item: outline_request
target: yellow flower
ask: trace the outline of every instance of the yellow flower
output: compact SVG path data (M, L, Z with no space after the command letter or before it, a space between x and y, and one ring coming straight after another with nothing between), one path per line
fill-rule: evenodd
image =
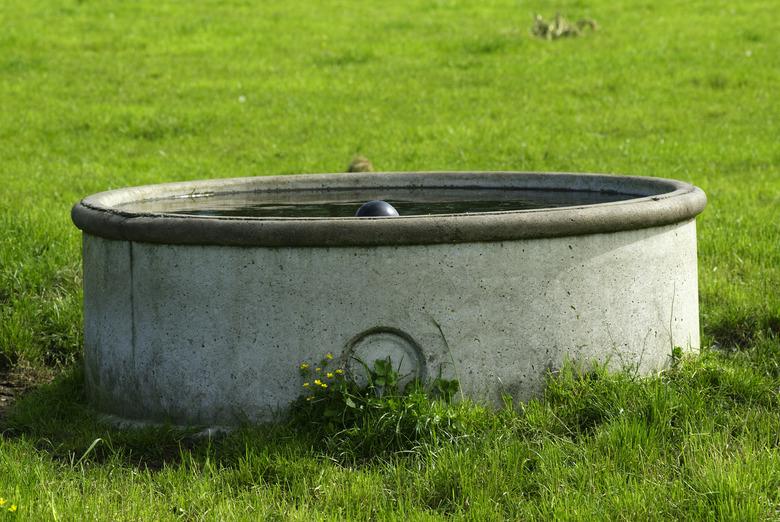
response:
M315 367L315 372L320 372L321 370L320 366L319 368L318 366L316 369Z
M5 505L6 501L4 498L0 497L0 506L1 506Z
M9 512L14 512L18 509L17 508L16 504L12 504L8 509Z
M334 376L334 374L330 372L329 371L326 375L327 378L332 379Z
M309 387L310 385L310 383L308 382L304 382L303 385L303 387Z
M343 375L344 374L344 370L342 369L336 369L335 372L335 374L339 375Z
M319 386L323 384L322 383L320 379L316 379L314 382L314 384Z
M325 383L322 383L321 386L322 388L326 388L329 386Z
M326 359L331 360L334 358L333 354L329 352L325 356Z
M299 368L302 370L304 370L309 368L309 364L304 362L304 363L301 364Z

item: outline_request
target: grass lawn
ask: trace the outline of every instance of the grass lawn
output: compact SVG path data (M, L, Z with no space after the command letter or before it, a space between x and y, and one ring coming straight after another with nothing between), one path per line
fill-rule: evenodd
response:
M449 516L472 519L780 519L780 102L780 44L776 0L709 1L505 0L422 0L330 2L3 0L0 11L0 392L31 381L30 390L0 417L0 520L242 519L433 519ZM646 380L602 371L582 375L570 367L551 380L543 398L494 413L463 403L447 411L463 428L453 442L417 439L402 450L365 458L299 424L245 430L208 441L164 430L120 432L102 425L84 404L79 365L81 347L80 232L70 223L69 208L82 196L111 188L165 181L287 173L343 171L354 154L368 155L378 170L517 170L609 172L678 178L704 188L710 204L698 220L701 315L705 345L699 357L678 361L664 374ZM530 35L534 14L552 17L557 10L571 19L594 18L601 28L582 37L547 41Z

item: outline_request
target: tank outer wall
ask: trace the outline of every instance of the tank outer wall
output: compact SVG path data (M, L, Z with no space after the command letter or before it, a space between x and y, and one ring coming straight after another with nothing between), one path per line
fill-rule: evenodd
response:
M302 361L319 361L328 351L336 355L335 364L347 364L346 348L355 337L373 330L401 332L420 347L424 375L457 378L466 396L498 405L503 393L523 401L542 390L548 370L558 369L565 360L607 361L614 367L629 367L645 374L666 366L673 346L696 350L699 346L697 267L695 221L612 233L496 242L362 247L251 247L154 244L105 239L84 233L85 361L89 396L100 411L127 419L188 425L221 426L272 420L302 392L298 366Z

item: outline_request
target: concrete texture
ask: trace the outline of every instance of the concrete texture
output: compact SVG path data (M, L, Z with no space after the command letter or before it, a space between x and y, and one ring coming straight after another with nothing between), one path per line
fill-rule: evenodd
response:
M503 393L522 401L541 391L547 371L559 368L564 360L600 361L646 373L666 366L673 346L697 350L699 341L695 216L705 205L704 193L691 185L671 180L596 175L517 173L388 173L384 174L311 175L202 181L125 189L89 196L73 208L73 220L83 231L86 388L96 408L127 425L148 422L213 427L275 419L300 393L302 383L296 367L303 361L318 362L328 351L336 355L334 364L356 371L355 356L367 363L389 356L408 378L456 377L467 396L498 405ZM628 201L556 209L391 218L195 218L132 211L133 202L166 197L189 197L263 190L296 193L328 189L474 187L498 187L615 191L636 196Z
M369 359L386 354L406 354L409 368L422 375L458 378L465 395L496 404L504 392L522 401L541 391L546 371L559 368L565 359L606 361L648 373L667 365L673 345L697 350L699 339L695 221L691 218L676 224L609 233L493 242L339 247L253 247L157 244L114 240L84 234L85 359L89 396L99 410L124 419L187 425L226 426L274 419L302 390L296 366L302 361L315 361L332 351L338 365L347 365L352 350Z

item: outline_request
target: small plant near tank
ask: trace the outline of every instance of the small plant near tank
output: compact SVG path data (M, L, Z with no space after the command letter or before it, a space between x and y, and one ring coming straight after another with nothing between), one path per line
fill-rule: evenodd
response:
M299 365L302 393L290 410L292 422L312 433L332 451L345 457L361 459L392 452L407 451L424 444L433 444L454 440L465 434L466 429L460 409L452 401L459 388L459 381L437 378L427 385L416 379L406 383L390 358L374 360L372 367L357 359L357 364L365 370L360 377L345 367L333 367L334 356L328 352L318 363L303 362Z
M670 367L674 370L679 368L681 364L683 357L683 349L678 346L674 346L671 351L670 357L671 361Z
M304 362L299 365L299 373L304 380L302 384L306 401L320 403L327 402L328 398L344 392L346 384L345 377L346 371L342 368L330 369L329 367L334 358L331 353L327 353L323 359L315 364ZM333 416L334 409L326 408L325 416Z

